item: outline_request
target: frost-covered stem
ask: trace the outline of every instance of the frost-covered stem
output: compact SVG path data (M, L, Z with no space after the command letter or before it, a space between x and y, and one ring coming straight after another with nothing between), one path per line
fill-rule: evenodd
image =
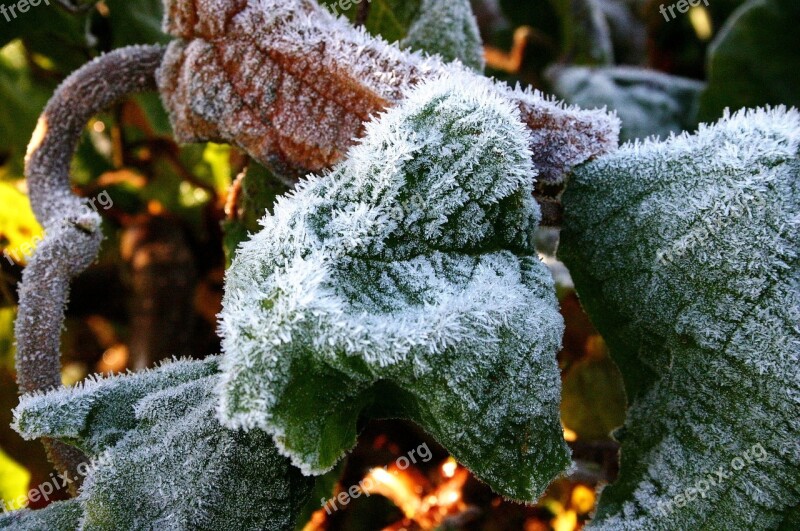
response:
M102 238L101 219L84 201L72 194L69 177L70 163L85 124L92 116L119 101L130 93L144 91L155 87L154 76L163 56L164 48L155 46L137 46L118 50L96 59L68 77L55 93L40 118L29 147L26 162L26 174L32 207L46 235L26 269L19 290L19 311L16 323L17 352L16 361L18 383L21 393L46 390L61 386L60 339L70 280L90 265L96 258ZM44 441L50 458L58 470L70 472L70 477L76 477L75 469L85 458L73 448L50 441Z

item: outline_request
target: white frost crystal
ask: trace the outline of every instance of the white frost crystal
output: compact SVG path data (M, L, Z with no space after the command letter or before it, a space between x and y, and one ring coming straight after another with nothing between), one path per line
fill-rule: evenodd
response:
M75 388L65 388L47 393L24 396L15 412L15 428L27 439L49 437L78 446L91 458L91 466L76 501L39 511L22 512L0 521L0 530L6 522L14 529L112 530L167 529L171 530L230 529L231 524L242 530L292 529L296 516L311 490L311 484L279 454L268 436L260 432L245 433L227 430L219 424L215 414L217 402L214 390L219 380L217 357L200 361L180 361L167 364L155 370L113 378L92 380Z
M626 382L630 408L625 426L618 434L622 444L622 467L618 483L604 490L593 527L601 529L755 529L778 527L788 510L800 504L800 191L800 112L780 108L737 113L712 126L702 126L696 135L631 145L575 170L564 196L565 228L560 255L569 266L582 301L609 344Z
M229 428L262 429L272 435L279 448L308 474L327 471L355 444L358 415L407 417L417 422L501 495L532 502L570 462L558 419L559 377L555 361L563 330L551 278L534 251L534 233L540 214L532 192L529 132L521 122L518 108L472 76L449 75L419 85L397 106L366 125L365 137L329 175L306 179L262 221L264 229L241 246L227 277L221 324L223 350L220 416Z

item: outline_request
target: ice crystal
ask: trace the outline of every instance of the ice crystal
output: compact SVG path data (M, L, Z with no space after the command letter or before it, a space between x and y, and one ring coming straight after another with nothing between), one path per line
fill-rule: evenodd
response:
M217 399L213 389L220 383L216 357L201 361L180 361L166 364L156 370L113 378L91 380L77 387L24 396L15 412L15 428L27 439L50 437L78 446L91 458L88 474L77 498L80 508L80 526L63 525L63 529L101 530L168 529L172 530L227 529L234 521L238 529L292 529L296 515L311 489L309 482L280 455L267 435L260 432L229 431L220 425L215 414ZM21 513L14 524L16 529L39 529L40 523L55 517L67 522L75 518L75 507L71 505L53 513Z
M469 0L422 0L419 15L413 22L401 44L405 47L422 50L434 49L445 61L459 60L467 66L479 72L483 71L485 64L482 43L478 26Z
M633 144L576 170L565 193L565 229L560 254L569 266L581 298L609 345L624 377L630 405L628 417L618 436L622 443L622 466L619 482L603 491L594 527L602 529L757 529L778 527L786 510L800 503L797 478L800 467L800 343L800 113L778 108L737 113L712 126L702 126L695 135Z
M177 38L170 44L157 80L177 138L184 142L214 140L235 144L280 174L297 176L325 169L342 160L347 150L364 131L364 121L400 101L411 86L447 73L467 74L518 105L523 120L531 130L530 145L540 180L559 184L565 173L574 165L617 147L618 121L603 111L584 111L566 107L539 93L510 88L502 83L492 82L456 63L445 64L441 58L403 50L350 25L343 17L337 18L311 0L206 0L194 2L170 0L166 2L165 29ZM419 21L421 33L431 22Z
M241 246L228 274L221 323L223 350L220 416L228 427L267 430L284 453L307 474L327 471L354 445L359 414L406 417L416 421L481 478L506 497L532 501L569 462L558 419L559 377L555 360L563 329L550 275L535 253L533 239L540 212L531 195L533 170L527 130L521 122L519 109L470 75L461 73L418 85L401 103L367 125L365 137L329 175L309 178L276 204L274 214L263 219L263 230Z

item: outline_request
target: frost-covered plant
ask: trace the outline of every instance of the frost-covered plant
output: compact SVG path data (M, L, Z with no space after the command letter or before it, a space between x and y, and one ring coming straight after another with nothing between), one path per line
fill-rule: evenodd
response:
M310 489L308 475L328 471L356 442L358 418L403 417L417 422L502 496L531 502L570 464L558 419L559 379L555 358L563 330L551 277L534 252L534 233L543 217L539 203L556 200L570 168L616 149L619 121L603 111L583 111L480 76L481 61L476 27L466 2L422 1L423 11L398 47L335 18L311 0L166 0L165 28L175 39L166 47L127 47L97 59L66 80L46 108L29 150L27 169L32 206L49 234L25 272L17 324L19 381L26 394L15 412L15 426L26 438L45 438L56 466L71 473L81 461L92 465L76 499L36 512L24 511L0 518L0 529L288 529ZM616 432L624 447L620 481L604 491L594 526L613 530L797 526L800 498L796 478L800 465L800 268L798 187L800 114L782 109L741 113L691 135L630 145L578 168L564 199L568 215L561 254L570 266L583 301L610 345L624 376L631 409L625 427ZM228 275L221 324L225 355L198 362L178 361L147 373L87 382L73 390L59 388L59 339L70 278L92 263L101 240L100 219L70 194L68 169L77 140L88 117L133 92L158 87L179 141L214 140L229 142L288 178L320 170L279 201L259 232L241 247ZM570 91L585 97L631 95L643 107L655 105L671 131L681 103L695 97L697 88L628 70L576 71ZM440 36L435 30L446 19L460 30ZM443 57L400 48L439 49Z
M25 396L15 411L15 428L26 438L54 438L81 448L92 460L88 474L76 501L41 512L25 512L11 516L7 522L16 529L73 529L90 530L134 529L207 530L227 529L235 521L237 530L292 529L295 518L311 491L312 483L279 454L267 435L258 431L248 433L224 429L216 419L217 398L213 391L219 380L217 357L200 361L180 361L166 364L155 370L115 378L90 380L76 387Z
M598 67L554 67L548 71L548 76L553 85L553 92L569 103L584 108L608 108L617 112L621 122L620 141L631 141L652 136L668 137L673 133L677 134L695 127L701 93L705 87L704 83L690 79L664 74L648 69L632 67Z
M311 0L199 0L165 0L166 12L165 28L175 39L169 45L156 77L178 141L188 142L214 140L235 144L280 174L298 176L323 170L342 160L369 117L401 101L409 89L424 80L435 79L448 72L486 81L480 74L470 71L458 62L446 63L439 57L403 50L350 25L345 18L337 18ZM617 147L618 121L604 112L566 108L540 93L511 88L501 83L492 83L493 89L519 106L522 121L535 133L530 136L532 155L541 182L559 184L570 167ZM443 22L424 12L412 27L406 45L435 49L440 45L445 55L461 55L461 48L450 43L459 39L431 32L431 24L440 30ZM467 2L424 1L424 5L445 15L464 20L463 26L471 33L472 20L464 12ZM474 51L460 58L474 65ZM440 37L432 42L422 40L429 37Z
M616 434L622 443L622 469L618 482L604 490L593 527L604 529L749 529L778 527L786 511L800 502L800 316L800 112L778 108L737 113L712 126L702 126L695 135L629 145L575 171L564 197L565 227L560 254L570 268L582 301L608 343L625 380L630 406L626 425Z
M462 74L421 84L398 105L367 125L365 137L328 176L309 178L276 204L274 214L263 219L263 230L241 246L228 274L221 323L223 350L220 415L229 428L260 428L272 435L279 448L307 473L325 473L355 444L359 414L402 416L418 422L461 461L502 495L532 502L570 462L558 419L559 377L554 358L564 331L549 273L534 251L534 233L541 214L532 194L530 139L517 108L485 83L476 83ZM424 199L409 212L402 209L417 195Z
M469 0L422 0L419 10L421 14L412 23L401 45L406 48L426 50L433 49L446 61L460 60L463 64L479 72L483 71L485 63L479 29Z
M17 324L19 381L23 392L49 389L60 384L59 340L70 280L95 260L102 236L99 217L85 209L80 199L72 196L69 184L70 159L87 119L131 93L158 87L178 139L182 141L217 140L231 143L286 176L324 169L341 160L371 115L398 103L409 89L423 81L448 74L459 75L515 103L530 133L528 140L539 181L558 186L569 168L616 147L618 128L616 119L602 112L587 112L565 107L543 95L491 82L457 62L446 64L441 58L404 51L349 25L344 18L335 18L312 0L165 0L164 29L176 38L167 47L139 46L118 49L85 65L60 86L44 111L29 149L26 169L33 208L48 235L28 267L20 291L20 310ZM59 469L73 469L83 458L73 448L47 443L50 456Z

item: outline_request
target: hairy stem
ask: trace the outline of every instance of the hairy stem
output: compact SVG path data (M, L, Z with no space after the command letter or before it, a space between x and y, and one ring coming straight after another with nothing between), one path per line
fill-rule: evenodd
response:
M155 88L155 72L164 54L164 48L156 46L135 46L114 51L91 62L68 77L55 93L40 118L29 147L26 162L26 174L33 211L45 230L45 237L24 272L19 291L19 310L15 332L17 340L16 368L20 392L46 391L61 385L60 339L68 297L70 280L88 267L96 258L102 239L100 216L71 191L69 176L70 163L85 124L92 116L118 102L129 94ZM75 489L79 481L78 466L86 460L76 449L54 441L44 441L49 457L57 469L76 479Z

